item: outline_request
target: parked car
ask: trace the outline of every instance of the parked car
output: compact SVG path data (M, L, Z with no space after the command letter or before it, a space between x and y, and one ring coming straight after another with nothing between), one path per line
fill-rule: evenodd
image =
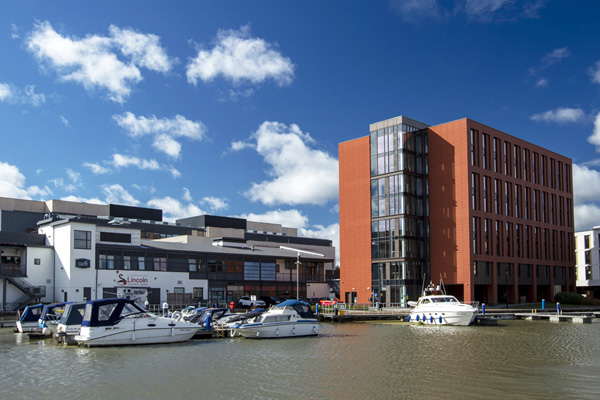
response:
M238 307L243 308L265 307L266 305L265 301L264 301L260 299L256 298L256 296L243 296L239 299L238 303Z
M278 304L281 302L279 298L278 297L262 296L259 299L265 302L266 306L269 307L273 305Z

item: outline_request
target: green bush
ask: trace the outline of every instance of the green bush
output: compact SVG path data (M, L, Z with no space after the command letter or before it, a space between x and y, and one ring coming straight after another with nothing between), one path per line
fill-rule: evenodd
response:
M593 306L600 306L600 300L598 299L583 297L581 305Z
M579 294L575 293L567 292L559 292L554 296L554 300L555 302L563 304L578 305L582 304L582 302L583 296Z

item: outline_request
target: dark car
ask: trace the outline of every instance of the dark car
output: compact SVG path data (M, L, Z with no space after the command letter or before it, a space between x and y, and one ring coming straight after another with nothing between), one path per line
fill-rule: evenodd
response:
M275 297L265 296L261 296L260 299L264 301L267 307L269 307L276 304L279 304L280 302L279 298Z

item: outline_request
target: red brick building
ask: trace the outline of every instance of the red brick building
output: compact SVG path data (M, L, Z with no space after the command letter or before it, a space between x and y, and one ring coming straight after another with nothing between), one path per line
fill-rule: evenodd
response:
M572 173L570 159L466 118L432 127L402 116L371 124L369 136L339 144L340 182L340 236L341 294L345 302L403 304L419 296L424 282L444 283L447 291L463 300L490 303L533 301L552 298L559 291L575 291Z

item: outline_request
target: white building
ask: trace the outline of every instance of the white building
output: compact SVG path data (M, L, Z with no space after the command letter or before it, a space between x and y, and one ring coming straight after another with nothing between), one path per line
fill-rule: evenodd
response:
M600 225L588 231L575 232L576 266L576 285L579 292L584 294L589 297L600 298Z
M202 216L183 219L174 224L162 222L162 210L110 205L103 208L78 207L75 213L57 212L36 202L32 205L26 201L10 202L0 198L0 248L2 255L0 266L0 306L5 309L21 308L31 302L79 301L124 296L134 297L142 304L147 301L156 306L166 302L172 305L187 305L201 302L222 304L237 300L243 295L299 297L329 297L335 252L330 240L296 237L296 229L275 224L259 223L237 218ZM72 210L77 204L55 203ZM35 229L30 224L38 218ZM300 270L295 268L300 260Z

